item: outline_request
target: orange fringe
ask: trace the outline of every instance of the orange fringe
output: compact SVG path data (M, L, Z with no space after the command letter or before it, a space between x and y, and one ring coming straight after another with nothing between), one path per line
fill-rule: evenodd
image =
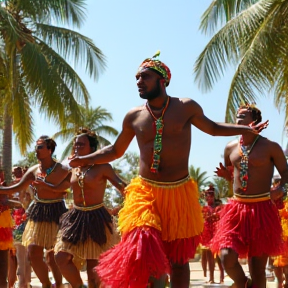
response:
M191 179L185 180L176 185L173 182L166 186L161 184L157 185L157 182L151 183L140 177L136 177L126 188L126 194L124 206L119 213L119 229L122 234L127 233L138 227L149 226L161 231L162 241L172 241L178 239L190 238L198 235L202 232L204 223L199 200L199 196L196 182Z
M284 208L283 209L279 209L279 213L281 220L282 232L282 236L284 243L284 250L283 254L276 257L273 263L273 266L278 267L283 267L288 265L288 202L286 199L283 204L284 204Z

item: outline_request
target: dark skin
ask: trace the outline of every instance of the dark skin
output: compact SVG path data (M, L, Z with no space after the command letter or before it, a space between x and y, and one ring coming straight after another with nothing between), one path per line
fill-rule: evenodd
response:
M48 186L53 190L55 195L59 194L65 186L69 185L73 191L73 196L74 204L78 206L92 206L103 203L103 200L107 184L107 180L122 193L126 185L115 173L110 164L99 164L101 165L87 166L81 166L73 169L71 178L66 180L57 186L39 181L33 183L38 187L43 187ZM63 251L60 251L54 256L62 274L69 282L73 288L77 288L83 285L79 270L77 268L73 262L73 255ZM80 156L89 154L92 152L87 135L77 136L74 146L74 153ZM86 259L87 265L87 272L89 287L100 287L99 278L93 269L98 265L98 259ZM86 205L84 205L82 190L78 183L79 179L79 172L84 172L87 171L84 179L84 183L83 187L84 191Z
M41 149L36 150L37 157L40 163L29 168L18 183L8 187L0 187L0 194L5 194L10 195L16 192L27 190L28 186L33 183L38 176L49 168L54 166L56 162L52 159L52 151L47 146L44 140L38 140L35 146L41 146ZM42 284L42 287L50 287L51 285L48 273L48 265L55 279L57 288L61 286L62 282L62 276L55 262L53 250L47 253L46 264L43 260L43 247L36 245L28 245L28 254L34 271ZM47 176L45 180L55 184L63 182L70 173L67 167L63 166L61 163L57 163L52 173ZM55 194L50 187L38 187L37 192L38 198L47 200L63 198L64 192L63 192L58 195ZM68 185L63 191L69 187Z
M136 137L140 151L139 175L152 180L164 182L176 181L184 178L189 174L188 169L188 165L191 143L191 125L195 126L202 131L213 136L228 136L242 134L256 134L263 129L263 124L252 127L221 123L216 123L205 116L200 105L191 99L183 98L171 97L169 105L164 116L164 130L162 138L163 147L161 153L161 157L159 169L159 173L151 173L150 169L155 135L153 127L153 119L144 105L133 109L128 112L124 119L122 129L114 145L105 148L86 156L75 156L70 162L70 167L75 167L85 165L106 163L119 158L123 155L133 138ZM145 98L151 91L155 91L160 80L160 88L159 93L156 98L148 101L150 108L157 119L160 116L168 97L166 90L164 79L152 70L146 69L142 69L136 75L136 81L140 97ZM190 279L189 265L179 265L171 263L172 272L171 281L171 287L184 288L189 287L189 277ZM178 151L178 153L171 153L171 151Z
M261 194L270 191L270 195L271 199L275 200L283 196L283 191L281 186L288 181L288 172L286 159L282 149L278 144L265 138L260 136L249 155L249 176L247 186L247 190L244 192L241 182L240 175L240 163L241 157L239 151L238 141L233 141L227 144L224 153L225 166L221 163L216 172L218 176L223 177L228 180L232 180L231 175L231 167L233 167L234 180L233 189L234 193L252 195ZM221 256L226 272L234 281L238 288L244 288L247 279L243 270L238 261L238 255L233 249L221 249ZM249 260L249 268L253 283L259 288L266 287L265 267L268 259L268 255L263 255L259 257L251 257ZM237 124L249 126L254 123L252 112L247 109L240 109L237 114ZM281 176L281 185L276 187L270 188L275 166ZM247 134L243 136L243 144L249 146L254 142L256 135L251 135Z
M202 252L201 262L204 273L205 278L206 276L207 264L208 262L209 272L209 283L215 283L214 279L215 261L215 259L217 263L220 271L220 283L223 283L224 279L224 271L221 262L219 258L214 259L214 255L210 249L203 249ZM205 199L207 203L207 205L213 208L217 207L216 206L215 200L214 193L205 193ZM207 214L203 217L206 221L214 218L214 219L218 217L219 220L219 215L215 210L214 213L210 215Z

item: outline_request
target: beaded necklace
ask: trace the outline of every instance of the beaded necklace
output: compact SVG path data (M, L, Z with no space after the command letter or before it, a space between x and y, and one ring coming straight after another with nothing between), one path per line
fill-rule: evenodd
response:
M157 173L159 168L160 160L160 153L162 149L162 137L164 125L163 117L168 107L170 99L168 95L167 101L160 117L158 118L154 115L149 105L148 100L146 103L146 107L153 119L154 119L153 126L156 130L156 134L154 140L154 147L152 159L152 163L150 169L151 173Z
M259 138L260 136L258 135L250 147L250 149L247 148L250 146L244 146L243 143L243 136L240 137L239 144L239 152L241 157L240 166L240 174L241 184L244 191L248 190L247 189L248 175L248 167L249 155L251 152L255 144Z
M54 170L58 163L59 162L55 162L55 164L44 171L46 172L45 176L43 172L42 171L42 167L40 163L39 168L41 172L40 176L44 178L44 182L46 178L46 177L51 174Z
M81 189L81 193L83 200L83 205L86 206L84 191L84 180L87 173L94 165L94 164L90 166L83 172L84 171L78 171L76 174L76 175L78 178L78 184Z

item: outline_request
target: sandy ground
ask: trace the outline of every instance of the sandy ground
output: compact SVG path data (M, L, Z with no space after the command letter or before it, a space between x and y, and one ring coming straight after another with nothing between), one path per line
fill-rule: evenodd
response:
M205 288L217 288L224 287L222 288L228 287L234 282L225 274L224 284L207 284L206 282L208 279L203 276L203 273L200 261L196 261L194 262L190 262L191 277L190 278L190 287L201 286ZM41 287L41 284L38 279L34 273L32 273L32 280L31 284L33 288L40 287ZM270 288L276 288L277 286L274 277L267 277L267 287ZM216 264L215 275L215 282L219 281L219 278L220 274ZM85 285L87 282L87 277L86 272L81 272L82 279L83 279ZM245 272L248 276L249 275L248 271L248 267L247 264L242 264L243 268ZM53 278L51 273L51 280L53 284ZM71 285L67 284L65 288L67 288ZM67 283L68 282L64 279L63 283ZM269 276L271 275L266 275Z

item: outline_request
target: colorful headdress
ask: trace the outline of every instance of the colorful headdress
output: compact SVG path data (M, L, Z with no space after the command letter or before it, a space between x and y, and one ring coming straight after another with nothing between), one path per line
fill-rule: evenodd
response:
M139 67L138 71L139 70L144 69L151 69L155 71L162 76L165 80L165 86L167 87L169 85L171 77L171 73L169 68L162 62L159 60L155 58L160 56L160 51L158 50L155 55L151 58L148 58L143 61Z

